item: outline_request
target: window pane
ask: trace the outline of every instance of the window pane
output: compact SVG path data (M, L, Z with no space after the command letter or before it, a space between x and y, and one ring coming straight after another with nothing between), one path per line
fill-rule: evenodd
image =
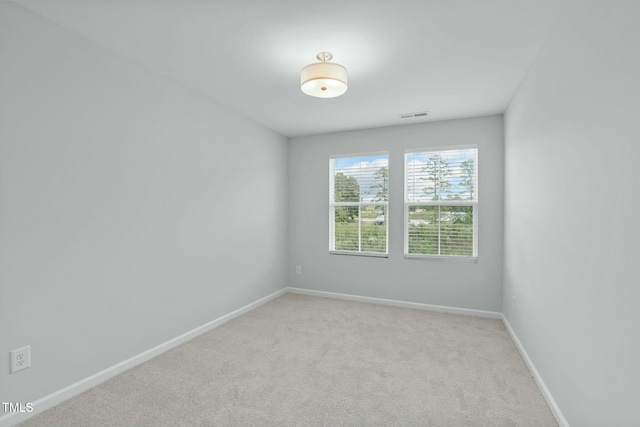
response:
M334 176L335 194L335 202L360 202L360 187L357 181L354 177L348 176L341 172L339 172Z
M439 207L429 206L409 206L408 243L408 254L418 254L439 255L439 244L438 240L439 232Z
M408 254L463 256L473 256L473 207L467 206L410 206L408 216Z
M385 206L378 205L376 206L365 206L361 208L361 250L365 252L386 253L386 235L387 231L386 220L386 213Z
M440 208L440 255L473 256L473 208L469 206L443 207Z
M334 207L334 234L335 250L340 251L348 251L382 253L386 253L387 243L386 206L382 205L374 206L361 206L359 215L358 207L343 207L345 206Z
M477 149L460 149L429 152L423 152L407 153L406 157L407 185L406 201L466 200L477 200Z
M338 207L335 207L334 224L334 242L335 250L342 251L359 251L359 222L358 207L346 206L348 207L342 206Z
M334 174L334 181L335 191L334 196L336 202L388 202L388 154L381 154L379 155L371 155L352 157L336 158L332 159Z

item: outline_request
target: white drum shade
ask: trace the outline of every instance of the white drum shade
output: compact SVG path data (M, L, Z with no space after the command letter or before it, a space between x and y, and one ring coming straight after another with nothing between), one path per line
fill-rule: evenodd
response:
M328 62L320 62L311 64L303 68L301 72L301 88L304 93L311 96L323 98L331 98L339 96L345 93L348 87L348 80L346 68L339 64Z

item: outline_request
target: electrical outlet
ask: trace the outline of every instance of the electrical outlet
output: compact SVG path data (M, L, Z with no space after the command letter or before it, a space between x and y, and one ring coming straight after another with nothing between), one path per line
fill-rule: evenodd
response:
M296 275L301 275L302 273L302 266L298 265L296 267Z
M10 355L11 365L11 374L19 371L30 367L30 346L26 346L12 351L11 351Z

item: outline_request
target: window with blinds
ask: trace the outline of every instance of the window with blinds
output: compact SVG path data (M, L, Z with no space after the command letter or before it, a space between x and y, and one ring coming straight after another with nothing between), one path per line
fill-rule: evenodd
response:
M405 153L405 210L404 214L405 232L405 257L451 257L477 259L477 248L478 164L478 151L476 145L436 150L412 151Z
M329 202L330 232L330 253L336 253L377 256L386 256L388 252L388 200L389 194L388 153L368 153L361 155L352 155L348 157L334 156L330 157L330 198Z

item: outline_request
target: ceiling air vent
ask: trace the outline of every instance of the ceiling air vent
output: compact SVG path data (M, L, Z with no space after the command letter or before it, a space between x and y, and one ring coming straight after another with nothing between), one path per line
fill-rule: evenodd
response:
M428 113L427 111L423 111L421 112L416 112L408 113L398 114L399 117L403 119L414 118L425 117L429 114Z

